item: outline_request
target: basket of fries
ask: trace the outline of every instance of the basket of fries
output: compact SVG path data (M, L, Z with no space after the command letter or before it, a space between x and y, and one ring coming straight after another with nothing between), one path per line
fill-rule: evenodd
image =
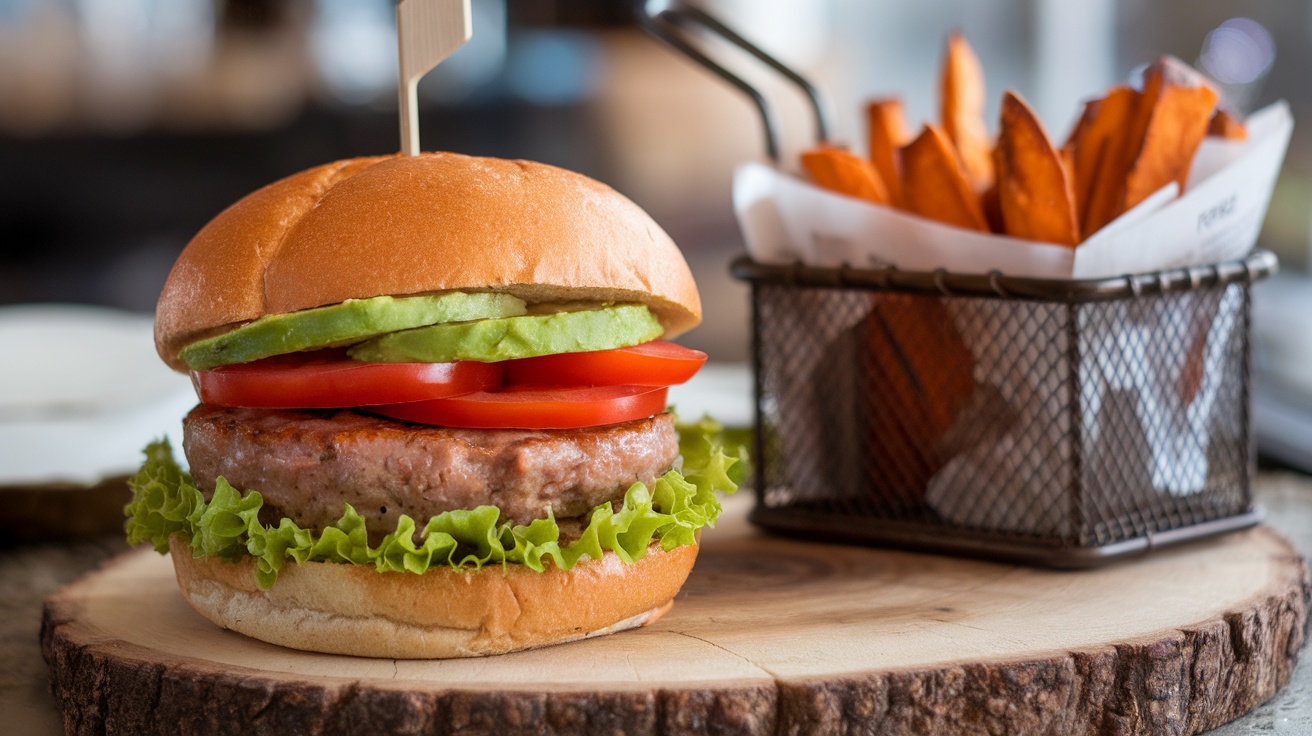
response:
M701 11L677 10L652 22L659 36L704 25L796 81L815 103L819 145L801 155L800 177L780 160L768 108L758 93L772 164L746 163L737 173L733 200L750 254L734 263L732 273L752 286L756 427L754 522L772 530L824 539L841 539L1062 567L1086 567L1186 540L1250 526L1260 517L1251 496L1249 285L1276 269L1274 256L1253 249L1293 125L1282 102L1242 120L1224 108L1214 87L1184 63L1166 57L1147 68L1140 87L1118 86L1089 103L1064 146L1056 146L1019 94L1005 94L996 139L984 123L983 71L964 38L950 38L940 81L941 121L911 136L897 99L874 100L867 108L869 156L829 143L815 88ZM677 38L673 44L743 90L751 87Z

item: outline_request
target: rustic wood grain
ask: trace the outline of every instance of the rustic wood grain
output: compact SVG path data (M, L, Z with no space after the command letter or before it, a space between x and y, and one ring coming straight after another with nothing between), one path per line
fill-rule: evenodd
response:
M66 483L55 483L31 486L0 486L0 507L5 510L0 516L0 546L7 547L12 545L51 540L72 541L121 532L123 524L122 510L131 498L131 492L127 485L127 476L115 476L89 486Z
M1287 682L1304 639L1310 590L1306 565L1283 538L1265 527L1099 571L1061 573L854 547L813 545L757 535L744 524L739 503L720 528L706 535L699 563L671 614L647 629L567 645L486 659L437 662L358 659L285 650L223 631L191 612L174 589L167 560L140 550L121 557L47 601L41 641L68 734L547 734L824 733L847 734L1194 734L1216 727L1254 708Z

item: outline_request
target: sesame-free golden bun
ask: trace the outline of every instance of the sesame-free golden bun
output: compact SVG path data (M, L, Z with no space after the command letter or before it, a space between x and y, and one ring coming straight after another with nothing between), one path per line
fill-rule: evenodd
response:
M264 641L296 649L380 658L451 658L499 654L587 638L648 624L665 613L694 565L699 546L687 544L665 552L655 543L641 560L626 564L610 551L599 560L583 559L567 572L549 564L541 574L517 565L489 565L477 570L432 569L423 574L376 571L373 567L320 561L285 565L271 590L259 590L254 579L255 559L247 556L236 562L193 556L189 546L175 535L169 542L179 588L194 609L218 625Z
M218 215L191 240L170 272L156 309L155 340L160 357L177 371L187 370L177 353L186 345L265 316L378 296L402 296L459 291L493 291L515 295L530 303L580 301L642 303L652 309L670 338L695 326L701 319L701 302L688 266L673 241L641 208L608 186L579 174L545 164L443 153L346 159L300 172L251 193Z

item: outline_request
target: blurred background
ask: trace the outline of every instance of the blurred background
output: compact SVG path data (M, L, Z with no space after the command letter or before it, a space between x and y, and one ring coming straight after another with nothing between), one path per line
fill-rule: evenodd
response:
M229 203L262 184L326 160L398 150L394 0L0 0L0 304L73 301L149 313L172 262L194 231ZM539 160L575 169L610 183L644 207L682 244L708 303L706 324L685 339L718 360L745 361L748 353L747 291L729 278L726 264L743 249L729 205L734 165L763 156L760 127L751 106L729 87L634 28L631 0L474 0L474 38L421 84L421 125L424 148ZM987 73L992 117L1004 88L1016 88L1034 104L1056 139L1063 139L1080 103L1164 52L1194 63L1218 81L1241 113L1284 97L1297 118L1309 119L1312 92L1303 75L1312 65L1312 2L1277 0L806 0L704 0L700 4L813 78L828 93L841 140L862 141L857 114L863 99L900 93L912 121L936 116L935 81L945 34L959 28L975 46ZM1287 273L1262 289L1259 319L1261 385L1279 393L1274 407L1311 407L1312 289L1302 276L1312 241L1312 132L1296 130L1264 231L1263 245L1279 253ZM764 80L782 108L790 151L807 144L812 133L803 102L788 90ZM1302 436L1312 445L1312 423L1281 425L1274 437Z

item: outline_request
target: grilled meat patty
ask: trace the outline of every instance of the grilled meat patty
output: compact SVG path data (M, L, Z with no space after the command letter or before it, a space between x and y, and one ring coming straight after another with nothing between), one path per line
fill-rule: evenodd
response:
M580 516L599 504L616 500L635 482L650 483L671 467L678 453L677 433L669 413L609 426L562 430L462 429L418 425L347 410L283 410L219 407L201 404L184 419L184 448L196 486L208 495L221 475L237 489L260 491L267 506L305 528L321 528L338 520L348 502L364 517L371 537L394 531L399 514L410 514L421 526L429 517L445 511L495 504L506 518L522 525L546 516L548 506L557 518Z

